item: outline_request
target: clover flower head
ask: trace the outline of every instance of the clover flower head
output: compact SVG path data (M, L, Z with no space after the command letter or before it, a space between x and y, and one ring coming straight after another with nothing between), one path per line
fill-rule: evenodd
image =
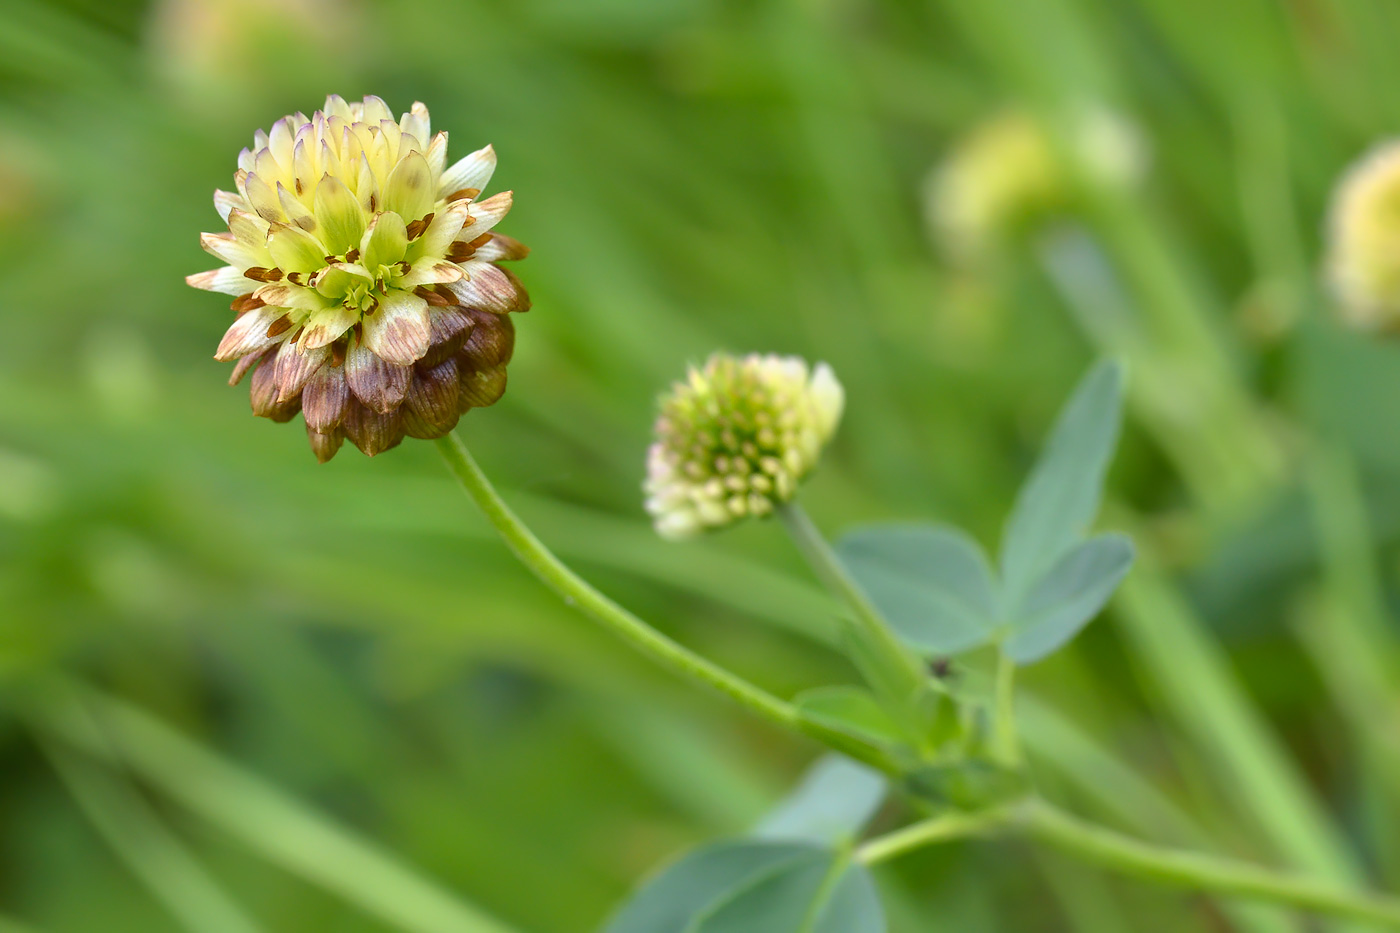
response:
M334 456L346 437L368 456L393 447L406 435L427 438L445 435L468 409L493 404L503 394L515 333L507 312L528 310L529 298L516 278L496 263L526 256L524 245L492 230L511 208L511 192L480 199L496 164L490 145L448 166L446 132L431 133L428 109L418 102L396 122L384 101L372 96L354 104L332 95L321 111L284 117L239 154L234 192L215 191L214 203L229 230L201 235L202 246L228 265L186 278L191 286L232 296L237 317L224 335L214 358L236 362L231 385L250 373L253 413L281 422L303 413L310 445L322 463Z
M1328 236L1327 273L1345 322L1364 330L1400 331L1400 140L1391 140L1376 147L1347 172L1337 186L1330 211Z
M1073 184L1047 133L1029 113L1011 109L995 115L972 128L930 174L926 189L926 214L933 236L954 259L975 262L1037 222L1071 208ZM1070 154L1105 184L1132 185L1144 174L1148 159L1147 147L1136 127L1118 113L1100 106L1084 105L1068 117Z
M777 505L792 499L801 480L815 467L822 449L836 429L844 404L844 391L825 362L811 368L802 358L753 354L742 357L716 353L700 368L691 367L686 380L677 383L661 401L654 442L649 450L646 505L660 534L672 538L686 537L708 528L722 527L743 517L769 515Z

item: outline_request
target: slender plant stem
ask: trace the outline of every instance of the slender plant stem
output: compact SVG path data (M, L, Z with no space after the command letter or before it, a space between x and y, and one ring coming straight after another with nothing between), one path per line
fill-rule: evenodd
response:
M898 641L887 623L860 587L850 576L826 540L799 503L792 501L778 506L777 513L794 542L825 586L850 607L851 615L843 618L851 626L848 633L855 659L877 691L886 696L906 718L913 708L912 702L927 685L928 679L918 658Z
M998 649L995 689L995 750L1004 765L1013 768L1019 766L1021 759L1020 745L1016 720L1014 691L1016 666L1014 660L1005 652Z
M799 718L794 707L678 644L594 589L547 549L501 498L456 433L438 439L437 446L463 488L519 559L538 577L565 600L662 665L689 678L711 686L762 717L789 729L799 728Z
M1222 896L1254 899L1333 916L1400 928L1400 898L1349 890L1293 873L1276 871L1231 859L1151 845L1087 822L1036 798L1017 807L980 812L943 814L872 839L856 849L855 860L868 865L887 861L924 847L956 839L988 835L1005 830L1020 829L1071 854L1117 872L1168 885L1183 887Z
M1087 860L1119 872L1164 884L1185 887L1222 895L1257 899L1288 905L1305 910L1400 928L1400 898L1352 891L1292 873L1279 872L1225 858L1154 846L1091 824L1040 801L1032 801L1023 812L1030 832L1040 839Z
M1007 813L999 809L978 813L951 812L918 822L867 841L856 850L855 860L864 864L871 865L889 860L930 845L989 833L1004 827L1009 821Z

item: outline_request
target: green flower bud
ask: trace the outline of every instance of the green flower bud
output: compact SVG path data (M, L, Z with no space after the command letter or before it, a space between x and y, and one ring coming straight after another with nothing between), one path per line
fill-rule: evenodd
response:
M823 447L835 431L844 403L844 390L824 362L811 369L801 358L753 354L741 358L716 353L699 369L692 367L685 382L678 382L662 401L655 429L656 440L649 450L646 505L661 536L680 539L708 528L718 528L745 517L765 515L794 496L801 480L815 467Z

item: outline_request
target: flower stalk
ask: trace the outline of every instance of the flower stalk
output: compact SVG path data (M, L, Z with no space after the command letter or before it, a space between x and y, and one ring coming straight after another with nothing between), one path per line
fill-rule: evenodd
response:
M937 843L989 835L1004 831L1021 831L1080 858L1114 871L1170 886L1182 887L1221 896L1255 899L1322 914L1400 929L1400 898L1350 890L1293 873L1272 870L1232 859L1152 845L1081 820L1040 799L1030 799L1018 807L972 813L942 814L872 839L857 849L855 859L865 864L877 864Z
M929 688L929 679L919 658L899 641L862 589L850 576L826 540L799 503L791 501L778 506L777 514L797 547L827 589L847 605L851 612L840 616L844 628L843 636L849 644L854 660L876 693L883 698L900 721L911 727L916 738L919 734L918 700Z
M675 642L591 587L547 549L501 498L464 443L454 432L435 441L449 468L469 496L526 567L567 602L612 631L653 660L687 678L716 689L760 717L785 728L798 729L799 719L794 707Z
M868 841L857 849L853 858L864 864L878 864L935 843L1018 830L1108 869L1152 881L1218 895L1257 899L1301 909L1400 929L1400 898L1350 890L1291 873L1275 871L1226 858L1155 846L1083 821L1037 798L1029 798L1014 806L980 811L944 813ZM795 708L669 639L586 583L549 551L505 504L459 437L451 433L436 442L454 476L523 563L567 601L664 666L720 691L757 715L784 728L807 733ZM894 636L864 595L849 577L806 514L794 503L786 503L777 512L823 581L852 605L851 631L873 647ZM894 652L879 655L885 664L882 675L924 682L920 667L910 671Z

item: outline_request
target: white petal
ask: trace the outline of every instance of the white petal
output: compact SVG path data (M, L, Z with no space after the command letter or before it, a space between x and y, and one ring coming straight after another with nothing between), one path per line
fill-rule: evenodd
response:
M446 164L446 157L448 142L448 134L444 131L433 136L425 154L433 179L440 180Z
M463 277L463 269L455 263L445 260L425 260L412 264L410 272L393 281L396 288L411 289L424 285L453 283Z
M220 216L226 223L232 210L237 209L245 211L251 211L251 206L244 200L240 194L216 189L214 196L214 204Z
M392 121L392 112L386 103L380 98L370 94L363 99L363 113L361 120L366 123L377 124L381 121L388 120Z
M215 354L215 360L229 361L266 348L285 339L286 333L273 337L267 336L267 329L284 314L283 310L269 307L262 307L244 313L231 325L223 337Z
M193 287L234 296L238 296L253 293L262 283L244 277L240 269L234 266L225 266L217 269L187 276L185 281Z
M458 201L437 212L425 230L411 246L406 255L410 262L415 262L418 257L438 258L444 256L449 245L457 237L470 214L468 202Z
M463 189L476 189L478 193L486 187L496 167L496 155L492 146L487 146L468 155L454 164L443 173L438 192L438 198L444 198Z
M477 238L492 229L511 209L514 193L506 190L480 202L472 202L469 206L470 222L464 226L457 239L467 241Z
M200 238L201 246L209 253L228 263L241 269L257 266L267 266L271 264L265 248L260 252L250 248L236 239L232 233L201 233Z
M349 122L352 118L350 106L341 95L332 94L327 97L323 110L327 116L338 117Z
M428 139L431 134L431 126L428 109L422 102L414 102L410 111L401 117L400 126L403 131L411 134L420 140Z
M498 233L492 233L490 239L484 244L476 248L473 258L489 262L519 260L529 255L529 248L519 241L511 237Z

